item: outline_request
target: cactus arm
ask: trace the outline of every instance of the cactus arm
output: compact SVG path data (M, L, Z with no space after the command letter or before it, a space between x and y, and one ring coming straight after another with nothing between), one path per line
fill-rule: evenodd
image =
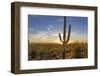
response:
M64 28L63 35L63 40L65 43L66 37L66 15L64 18L64 25L63 30Z
M66 43L68 43L70 36L71 28L71 24L69 24L69 27L67 39L65 42Z
M59 38L61 42L63 42L61 36L60 32L59 34Z

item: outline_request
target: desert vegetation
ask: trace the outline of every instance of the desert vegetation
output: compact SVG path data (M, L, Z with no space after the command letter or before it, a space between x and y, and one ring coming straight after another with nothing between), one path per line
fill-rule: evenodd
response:
M29 43L28 60L48 60L59 59L63 59L63 56L65 60L66 59L75 59L86 58L88 57L87 53L88 54L87 50L88 52L87 46L88 48L87 43L79 42L75 42L73 43L68 44L64 47L66 47L66 51L64 52L64 57L63 55L63 49L64 49L62 45L63 44L51 43Z
M66 30L67 32L66 27L67 27L66 24L66 17L65 15L64 20L63 32L62 36L61 33L58 33L58 37L61 43L62 44L54 43L40 43L42 42L38 43L32 42L30 43L29 41L28 48L28 59L31 60L46 60L61 59L74 59L87 58L88 56L88 46L87 42L81 42L77 41L72 43L69 43L70 37L71 32L72 34L71 30L71 26L72 28L71 24L69 24L68 31L67 33Z

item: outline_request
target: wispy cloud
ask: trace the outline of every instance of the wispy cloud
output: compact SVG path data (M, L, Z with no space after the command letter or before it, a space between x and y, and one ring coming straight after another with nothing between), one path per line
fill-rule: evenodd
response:
M29 38L30 42L36 42L45 43L50 42L48 43L53 43L57 42L58 38L58 33L55 33L51 31L46 31L48 32L44 31L40 31L35 34L29 34Z
M29 38L30 42L34 42L45 43L61 43L59 39L58 32L55 32L55 33L52 31L39 31L35 34L29 34ZM88 34L80 34L76 32L71 32L71 34L70 38L69 43L76 42L77 40L81 42L87 42L87 38L88 40L87 35Z
M52 29L54 26L53 25L49 25L47 29L48 31Z
M30 27L28 29L28 33L32 33L36 30L34 28Z
M30 27L29 30L29 31L33 31L35 29Z

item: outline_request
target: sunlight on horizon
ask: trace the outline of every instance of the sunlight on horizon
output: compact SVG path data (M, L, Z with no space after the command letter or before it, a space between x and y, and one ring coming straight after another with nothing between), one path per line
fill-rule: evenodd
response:
M31 40L29 40L29 43L51 43L58 44L62 44L62 42L58 39L56 40L43 42ZM80 43L87 43L89 41L85 40L69 40L69 42L67 44L79 42Z
M62 44L62 43L59 38L59 33L61 33L62 40L63 38L63 31L64 21L64 17L62 16L41 16L29 15L28 18L28 39L31 44L31 42L36 43L55 43ZM66 19L66 23L67 21L66 25L72 24L71 25L71 29L70 38L68 44L71 43L73 43L77 41L82 42L88 42L88 26L87 28L88 24L88 18L86 17L81 17L67 16ZM67 25L66 28L66 38L67 40L68 29Z

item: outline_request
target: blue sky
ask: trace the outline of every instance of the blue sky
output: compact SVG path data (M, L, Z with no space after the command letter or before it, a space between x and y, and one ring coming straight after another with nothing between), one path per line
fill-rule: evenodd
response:
M64 17L65 16L45 16L39 15L41 16L37 15L28 15L28 30L29 36L28 36L30 41L32 42L36 42L47 43L45 42L54 43L60 43L59 36L58 38L58 33L62 33L61 34L63 33ZM66 29L68 32L68 25L71 24L71 35L69 43L70 42L74 42L78 40L79 41L83 41L81 42L87 41L88 27L88 18L86 17L78 17L70 16L66 16L66 23L67 25Z

